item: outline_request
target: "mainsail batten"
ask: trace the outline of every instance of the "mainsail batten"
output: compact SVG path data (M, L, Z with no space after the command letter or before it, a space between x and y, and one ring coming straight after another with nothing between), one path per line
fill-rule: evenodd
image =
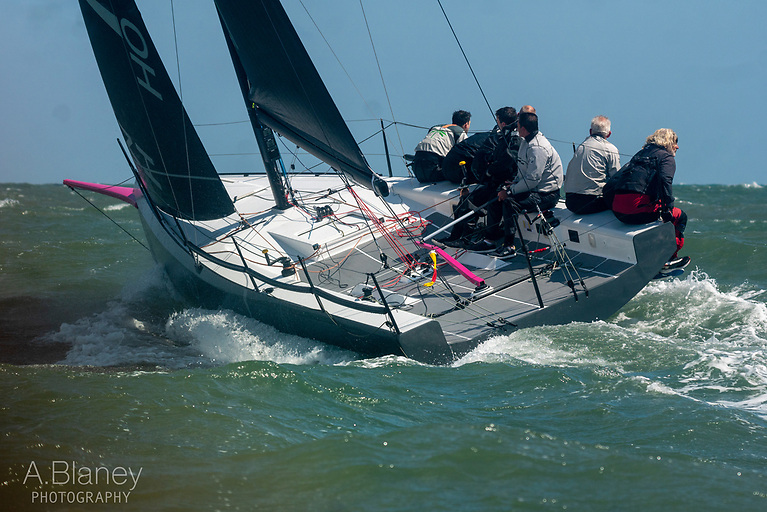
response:
M215 0L216 4L225 29L232 41L250 82L250 99L255 105L261 122L276 131L314 156L343 172L357 183L369 188L376 175L369 166L331 97L282 6L277 0Z
M224 217L234 212L234 207L179 98L167 72L147 31L139 11L133 1L80 0L80 5L96 59L114 112L137 169L138 176L156 206L174 216L194 220L207 220Z

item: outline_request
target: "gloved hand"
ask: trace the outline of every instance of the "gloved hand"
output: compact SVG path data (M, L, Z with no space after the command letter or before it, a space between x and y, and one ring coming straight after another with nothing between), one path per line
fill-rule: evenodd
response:
M669 222L673 221L673 216L671 212L672 211L665 211L661 212L661 217L664 223L665 222Z

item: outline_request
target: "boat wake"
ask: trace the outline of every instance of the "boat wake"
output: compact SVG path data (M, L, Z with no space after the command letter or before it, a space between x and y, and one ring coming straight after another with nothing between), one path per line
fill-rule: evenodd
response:
M767 304L762 300L764 291L746 284L724 291L704 272L694 270L684 279L652 282L610 321L537 327L491 338L453 364L454 368L479 363L584 369L597 380L630 381L643 392L673 394L715 405L747 410L767 419ZM360 360L357 355L316 341L284 333L255 320L230 311L188 308L176 297L159 267L130 285L100 313L66 325L48 337L51 341L68 343L72 347L61 364L81 366L155 368L160 370L217 366L252 360L299 365L351 365L362 369L422 363L395 356Z
M199 351L201 357L213 364L226 364L239 361L260 360L291 364L335 364L355 359L354 354L304 338L282 333L276 329L253 319L228 311L212 311L200 309L188 309L170 316L165 327L165 334L178 343L187 343L190 348Z
M57 332L46 336L47 341L70 344L71 348L60 364L80 366L113 367L132 367L166 369L218 366L240 361L261 360L289 364L334 364L355 359L354 354L308 339L282 333L265 324L230 311L187 308L175 293L159 266L124 288L119 297L108 303L104 311L71 324L63 324Z
M674 394L714 405L746 410L767 419L767 305L764 301L764 291L746 283L728 290L722 290L716 281L703 272L695 270L684 279L652 282L614 317L608 322L576 323L555 327L540 327L518 331L507 336L494 337L454 364L458 366L479 362L500 362L512 365L533 365L589 369L595 377L632 381L646 392Z

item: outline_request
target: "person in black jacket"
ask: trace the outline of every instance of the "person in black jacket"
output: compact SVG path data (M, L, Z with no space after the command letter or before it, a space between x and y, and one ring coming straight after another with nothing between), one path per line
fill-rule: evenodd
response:
M610 179L605 187L605 198L618 219L627 224L642 224L656 221L661 219L665 222L671 222L675 225L677 249L666 266L672 267L690 262L688 257L678 258L678 252L684 245L684 232L688 217L681 209L674 207L674 197L672 191L672 183L676 169L675 154L679 147L677 134L669 129L659 129L647 138L645 144L619 172Z
M518 115L514 107L504 107L496 111L496 119L497 125L489 138L485 141L472 162L472 172L478 179L480 183L489 183L500 185L505 181L513 178L516 174L517 162L517 155L521 139L518 135L517 128Z
M468 218L454 226L449 236L438 241L452 247L465 247L465 238L473 234L469 228L470 223L482 215L486 215L488 211L481 211L480 207L498 195L498 190L505 182L513 179L517 171L517 155L521 140L516 130L517 120L516 110L512 107L504 107L496 111L496 117L497 127L485 141L482 147L474 157L471 168L471 173L475 175L479 181L479 185L470 193L462 198L454 213L455 218L459 218L473 209L477 215ZM496 236L500 231L500 227L496 224L485 228ZM492 208L500 208L500 203L496 202L488 206Z
M453 146L445 157L442 163L442 171L446 179L456 184L466 185L477 183L479 180L477 176L471 172L472 165L475 155L481 151L487 139L493 135L493 131L481 132L472 135Z

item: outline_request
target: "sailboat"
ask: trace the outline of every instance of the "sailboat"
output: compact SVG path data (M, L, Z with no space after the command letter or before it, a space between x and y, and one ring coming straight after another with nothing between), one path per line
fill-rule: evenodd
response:
M332 99L279 0L214 0L248 116L267 172L218 175L159 57L134 0L79 0L96 60L125 143L124 151L136 179L133 187L120 187L65 180L67 186L109 195L136 206L152 253L178 291L199 307L231 309L293 334L335 345L368 356L395 354L430 364L448 364L492 337L526 327L608 319L654 278L676 246L672 224L623 225L610 211L578 217L561 204L544 214L519 216L522 253L509 261L439 245L433 235L451 224L461 188L447 182L422 185L415 178L382 176L371 169ZM326 163L334 172L289 174L282 164L275 132Z

